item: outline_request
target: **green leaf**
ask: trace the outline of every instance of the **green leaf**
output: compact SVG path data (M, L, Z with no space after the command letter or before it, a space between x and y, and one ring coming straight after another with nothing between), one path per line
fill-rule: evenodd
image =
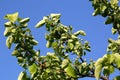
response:
M70 48L71 51L74 47L74 44L72 43L68 43L68 47Z
M71 64L69 64L65 69L66 73L70 76L76 78L77 77L75 69L73 68Z
M9 21L5 23L4 26L7 27L11 27L12 25L13 24Z
M6 40L6 46L10 49L12 44L14 40L12 36L8 36L8 38Z
M43 17L43 19L37 23L35 27L38 28L43 26L48 18L46 17L47 16Z
M112 22L112 17L110 15L105 22L105 24L111 24Z
M114 68L115 69L113 66L109 65L105 67L104 68L104 72L103 70L104 75L108 75L107 76L114 72Z
M37 67L35 63L34 62L31 66L30 65L28 69L30 73L32 75L34 75L37 71Z
M53 18L55 18L59 19L61 15L62 14L57 14L53 13L49 15Z
M50 48L52 46L52 42L51 41L47 41L46 46L48 48Z
M62 67L63 68L67 67L70 62L68 59L64 59L62 62L61 68Z
M104 12L107 7L105 6L107 5L102 4L100 7L100 11Z
M17 57L18 59L18 63L22 63L24 60L24 58L22 57Z
M112 30L112 34L116 34L117 33L117 29L112 28L111 32Z
M15 56L19 55L19 51L18 50L14 50L12 53L12 56Z
M14 23L18 18L18 12L11 14L7 14L4 18L9 20Z
M85 31L81 30L79 30L79 34L83 36L87 36L86 35Z
M95 76L97 80L99 80L102 67L102 64L98 64L100 65L95 66Z
M58 43L57 42L53 42L52 44L52 48L54 48L54 49L58 47Z
M4 36L9 36L11 33L11 28L7 27L4 32Z
M116 42L112 39L110 38L109 37L108 42L111 43Z
M120 54L118 53L114 54L115 56L115 62L118 68L120 68Z
M38 22L35 27L37 28L41 27L45 24L45 20L42 20Z
M21 20L20 21L21 24L25 24L25 23L29 22L30 18L25 18Z
M75 36L81 35L84 36L87 34L82 30L80 30L74 33Z
M120 76L116 76L113 80L120 80Z
M32 41L31 39L30 43L33 45L37 45L38 43L38 41L37 41L33 39Z
M97 80L99 80L101 71L102 69L102 64L104 60L104 58L100 58L96 61L95 66L95 76Z
M119 1L117 0L110 0L111 5L117 5Z
M95 10L92 15L95 16L99 14L100 14L100 9L98 8L96 9Z
M19 74L18 79L19 80L26 80L26 73L23 71Z
M35 54L36 56L40 56L40 50L38 50Z

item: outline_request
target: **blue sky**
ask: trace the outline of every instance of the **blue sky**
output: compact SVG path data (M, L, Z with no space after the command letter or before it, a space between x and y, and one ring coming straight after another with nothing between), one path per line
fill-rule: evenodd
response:
M89 41L91 46L91 52L87 54L85 58L89 60L90 59L96 60L101 57L106 53L107 46L108 44L107 40L108 38L112 38L117 39L117 38L116 34L114 37L111 33L111 25L104 25L105 18L99 16L95 17L92 16L93 10L91 3L90 4L89 0L33 0L35 1L31 0L27 1L28 0L1 0L0 3L0 44L0 79L3 80L17 80L17 78L19 74L23 69L17 64L17 62L16 58L11 56L11 53L14 48L13 48L10 50L8 50L5 44L6 39L3 35L4 29L4 23L7 21L3 18L6 14L10 13L19 12L19 16L24 18L25 17L30 17L29 28L31 29L33 36L34 34L35 39L39 41L39 42L38 46L34 47L37 49L40 49L42 55L45 55L46 52L50 50L48 49L46 49L45 44L46 42L44 38L45 30L46 29L42 28L37 29L34 27L38 21L42 19L42 17L50 14L51 13L60 13L62 14L61 19L62 23L66 25L72 25L74 29L74 31L80 30L84 30L87 34L87 36L82 38ZM91 78L86 78L84 79L79 79L81 80L85 80L87 79L92 80L96 80Z

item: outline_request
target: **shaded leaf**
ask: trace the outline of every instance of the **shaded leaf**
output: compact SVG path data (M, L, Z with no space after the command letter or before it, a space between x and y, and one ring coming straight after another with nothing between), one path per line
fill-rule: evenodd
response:
M110 15L105 22L105 24L111 24L112 22L112 17Z
M116 76L113 80L120 80L120 76Z

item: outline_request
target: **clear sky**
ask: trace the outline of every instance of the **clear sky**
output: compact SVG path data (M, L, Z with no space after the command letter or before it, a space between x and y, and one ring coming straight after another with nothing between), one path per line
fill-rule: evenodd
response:
M92 16L93 10L91 3L90 4L89 0L33 0L35 1L31 0L27 1L28 0L1 0L0 3L0 80L17 80L17 78L19 74L23 69L17 64L17 62L16 58L11 56L11 52L12 52L14 48L10 49L12 50L7 49L6 44L5 46L6 40L7 39L3 36L4 28L4 23L7 21L3 18L6 14L10 13L19 12L19 15L24 18L25 17L30 17L29 27L31 30L35 38L35 39L39 41L39 43L37 47L34 48L39 49L40 49L42 55L45 55L46 52L50 50L48 49L46 49L45 44L46 42L44 38L45 29L43 28L36 29L34 26L35 26L38 21L42 19L42 17L50 14L51 13L60 13L62 14L61 19L62 23L66 25L72 25L74 29L74 31L81 30L82 30L86 31L87 35L86 37L81 37L85 39L83 40L87 40L90 42L91 48L92 51L88 53L87 54L85 58L88 60L91 59L96 60L101 57L106 53L107 46L108 44L107 40L108 38L112 38L116 39L117 38L116 34L114 37L111 33L111 25L104 25L105 18L99 16L95 17ZM86 79L92 80L96 80L91 78L86 78L84 79L79 79L82 80L88 80Z

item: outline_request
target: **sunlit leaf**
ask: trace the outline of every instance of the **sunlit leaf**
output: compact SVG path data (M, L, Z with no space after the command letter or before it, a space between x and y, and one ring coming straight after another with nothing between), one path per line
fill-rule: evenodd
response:
M49 15L53 18L60 18L61 14L57 14L53 13Z
M62 68L63 68L67 67L70 62L68 59L64 59L62 62L62 66L61 64Z
M117 33L117 29L112 28L111 32L112 30L112 34L116 34Z
M72 43L68 43L68 47L70 48L71 51L74 47L74 44Z
M50 48L52 46L52 42L51 41L47 41L46 46L48 48Z
M95 16L99 14L100 14L100 10L97 8L93 13L92 15Z
M6 40L6 46L10 49L13 42L14 41L12 36L8 36L8 38Z
M38 41L37 41L33 39L32 41L31 39L30 43L33 45L37 45L38 43Z
M32 76L33 75L37 72L37 67L35 63L34 62L31 66L30 65L28 69Z
M87 34L82 30L80 30L75 33L73 34L76 36L80 35L85 36Z
M30 18L25 18L21 20L20 19L20 23L23 24L29 22Z
M102 69L102 64L104 60L104 58L100 58L96 61L95 66L95 76L97 80L99 80L101 71Z
M19 74L18 79L19 80L26 80L26 73L23 71Z
M65 69L66 73L70 76L76 78L77 77L75 69L73 68L71 64L69 64Z
M18 17L18 12L11 14L7 14L4 18L9 20L14 23L16 21Z
M95 76L97 80L99 80L102 67L102 64L98 64L100 65L95 66Z
M7 27L11 27L12 23L9 21L5 23L4 26Z
M58 47L58 43L57 42L53 42L52 45L52 46L54 49Z
M12 56L15 56L19 55L19 51L18 50L14 50L12 53Z

